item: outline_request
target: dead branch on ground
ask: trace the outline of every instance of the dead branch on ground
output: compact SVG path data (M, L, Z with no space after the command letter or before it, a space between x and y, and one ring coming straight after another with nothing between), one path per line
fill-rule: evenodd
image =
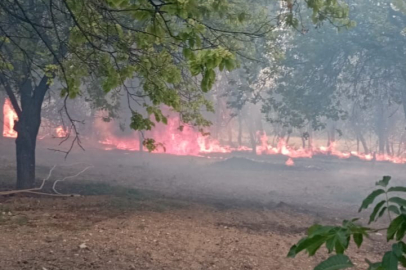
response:
M54 165L50 170L47 177L43 179L43 180L40 186L36 188L17 190L13 190L0 192L0 196L12 195L14 194L25 193L29 193L41 195L54 196L80 196L76 194L63 194L57 191L56 188L56 184L59 182L65 181L67 179L71 179L76 177L83 173L87 170L93 167L94 166L89 166L84 169L78 173L74 175L65 177L62 179L55 180L53 184L52 189L54 193L49 193L41 192L43 189L45 185L46 181L47 181L51 178L52 174L52 173L57 166L58 165ZM70 165L64 165L67 166L72 166L77 164L78 163Z

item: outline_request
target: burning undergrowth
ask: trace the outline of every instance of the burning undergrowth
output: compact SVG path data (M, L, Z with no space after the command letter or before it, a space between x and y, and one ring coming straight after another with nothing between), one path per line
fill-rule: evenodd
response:
M117 132L117 125L114 121L110 122L104 122L100 118L96 118L93 123L93 129L97 135L98 144L102 145L104 150L110 150L143 151L143 146L142 142L147 138L153 138L158 144L153 153L162 153L185 156L200 156L208 158L222 157L232 153L243 153L254 152L258 156L264 156L279 155L285 157L282 165L293 167L296 165L296 161L303 159L311 159L319 156L326 157L334 157L340 159L347 160L382 161L394 163L406 163L406 158L403 154L395 155L372 153L362 153L357 151L345 150L341 150L337 142L329 142L327 147L313 145L309 147L298 147L293 144L289 144L287 140L281 136L274 144L264 131L256 131L256 146L250 147L243 144L236 146L230 143L225 143L220 140L204 134L192 126L182 124L178 116L172 115L168 117L167 125L158 122L151 131L141 132L130 131L124 132ZM3 108L4 123L3 124L3 137L17 138L17 133L14 129L14 125L18 118L13 109L10 100L6 99ZM61 125L56 125L47 119L43 119L41 128L38 138L41 139L48 137L64 138L68 135L69 131Z

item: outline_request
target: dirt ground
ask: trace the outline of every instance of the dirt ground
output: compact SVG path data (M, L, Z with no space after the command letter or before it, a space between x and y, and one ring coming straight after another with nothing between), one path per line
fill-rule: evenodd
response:
M223 209L180 201L145 198L120 198L100 195L94 196L59 198L37 198L15 197L4 199L1 204L3 212L1 217L0 250L1 269L40 269L118 269L249 269L312 269L318 261L326 257L325 251L313 259L303 255L293 259L285 258L289 248L303 235L305 228L321 218L310 214L299 213L287 206L283 206L268 210L240 208L232 209ZM375 250L369 241L361 253L354 249L353 260L362 269L366 269L362 258L376 259L382 250Z
M334 224L345 218L356 217L356 207L371 188L379 175L390 174L395 175L397 183L404 183L404 167L394 167L390 165L377 165L373 167L361 163L323 160L297 161L295 168L285 168L283 157L275 157L271 160L241 157L232 159L216 158L197 158L101 151L74 152L68 161L40 146L38 153L38 181L46 176L54 163L60 165L50 181L74 174L90 164L92 169L74 179L58 184L58 190L65 194L81 194L73 197L29 196L24 195L0 197L0 269L36 269L40 270L73 269L306 269L312 269L320 261L329 255L324 251L312 259L303 254L294 259L285 258L289 248L303 236L307 227L315 223ZM373 235L372 239L368 239L362 249L351 248L350 256L356 264L356 269L366 269L364 257L372 261L379 259L387 246L382 235ZM3 142L0 152L0 183L3 190L12 188L15 169L12 144Z

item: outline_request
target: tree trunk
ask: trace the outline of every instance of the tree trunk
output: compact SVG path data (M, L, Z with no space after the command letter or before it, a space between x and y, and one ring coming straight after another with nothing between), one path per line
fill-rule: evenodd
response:
M313 149L313 130L311 126L309 124L308 131L308 149L314 150Z
M254 133L251 129L249 132L251 145L252 149L252 151L255 155L256 153L256 140L255 131Z
M379 154L383 154L385 153L386 139L386 133L385 129L386 125L385 120L384 111L382 102L379 102L377 108L377 113L376 111L377 116L376 123L376 128L378 139L378 150Z
M0 94L0 139L4 138L3 137L4 121L3 107L5 102L5 96L1 91Z
M405 119L406 117L406 89L402 91L402 102L404 113ZM405 76L405 82L406 80L406 74Z
M359 140L360 140L362 145L364 149L364 153L367 154L369 153L369 150L365 139L361 133L358 135Z
M233 141L232 130L232 122L230 121L228 125L227 131L228 133L228 145L231 146L233 145Z
M16 141L16 146L17 168L17 183L16 185L17 189L25 189L32 188L35 182L35 157L36 137L36 133L33 139L33 134L27 134L30 132L23 132L20 127L18 130L18 135Z
M241 110L238 115L238 142L239 146L242 146L242 119Z
M351 124L354 130L357 137L357 152L359 152L359 143L360 141L364 149L364 153L367 154L369 153L369 150L365 139L361 132L360 128L356 122L355 123L353 117L351 120Z
M335 135L336 131L336 124L334 121L330 126L327 132L328 136L328 139L327 146L330 147L330 145L335 143L336 137Z
M256 136L256 131L252 119L246 119L248 122L249 131L250 141L253 153L256 154L256 147L257 143Z
M22 111L19 120L15 122L14 128L18 134L16 140L17 175L17 189L21 189L32 188L35 182L35 158L36 140L41 122L41 108L35 108L34 103L30 100L24 100L27 98L22 94L21 100L23 110Z
M142 132L139 131L138 134L139 142L139 146L140 152L143 152L143 142L144 140Z
M390 143L388 138L386 138L386 153L390 156L392 152L391 150Z
M290 137L291 137L291 133L289 131L286 139L286 145L290 144L289 143Z
M35 182L35 159L36 141L41 121L41 112L43 100L48 87L48 79L45 75L37 87L33 88L30 80L26 80L24 84L20 86L21 104L21 111L18 107L18 104L13 104L14 109L19 112L19 119L15 123L14 128L18 134L16 140L17 181L16 185L17 189L23 189L32 188ZM15 96L12 94L8 96L15 100Z

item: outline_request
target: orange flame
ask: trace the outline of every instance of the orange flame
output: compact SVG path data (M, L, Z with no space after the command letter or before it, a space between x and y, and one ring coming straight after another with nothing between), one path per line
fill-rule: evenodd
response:
M200 132L189 126L184 126L181 131L178 124L180 120L176 117L168 118L167 126L158 122L152 131L145 132L145 138L153 138L156 142L161 143L164 147L159 147L153 152L160 153L167 153L177 155L188 155L197 156L203 153L229 153L233 150L229 147L220 145L219 141L210 138L210 137L202 135ZM110 124L104 122L102 126L100 122L95 124L103 130L102 135L105 138L99 141L102 144L122 150L135 151L140 151L140 141L138 138L138 134L130 138L119 138L113 135L110 130L102 127Z
M15 138L17 137L17 133L14 129L14 121L18 121L18 117L12 106L12 105L9 99L6 99L3 108L4 121L3 124L3 135L4 137Z
M188 126L184 126L181 132L178 127L179 118L175 117L170 117L167 125L157 124L153 131L149 131L144 134L146 138L153 138L157 142L162 143L164 147L160 147L154 151L161 153L165 152L170 154L198 156L205 153L230 153L236 151L252 151L252 149L245 146L235 147L221 145L219 141L203 135L192 127ZM351 157L356 157L362 160L369 161L375 160L380 161L386 161L394 163L406 163L406 158L402 156L375 155L360 153L354 151L350 152L343 152L337 149L335 142L331 142L328 147L323 146L310 149L306 148L297 148L287 145L285 139L279 139L277 145L273 146L268 143L268 138L265 132L257 132L257 140L259 144L256 148L257 155L274 155L279 154L289 157L285 165L294 166L294 158L311 158L315 155L326 155L335 156L341 159L347 159ZM104 138L99 142L107 146L106 150L117 149L133 151L140 151L140 143L137 135L130 138L119 138L111 133L110 128L105 128L106 122L103 126L98 128Z
M63 138L67 136L67 133L62 126L58 126L55 131L58 138Z
M294 166L294 162L292 158L290 158L286 161L285 165L290 166Z

